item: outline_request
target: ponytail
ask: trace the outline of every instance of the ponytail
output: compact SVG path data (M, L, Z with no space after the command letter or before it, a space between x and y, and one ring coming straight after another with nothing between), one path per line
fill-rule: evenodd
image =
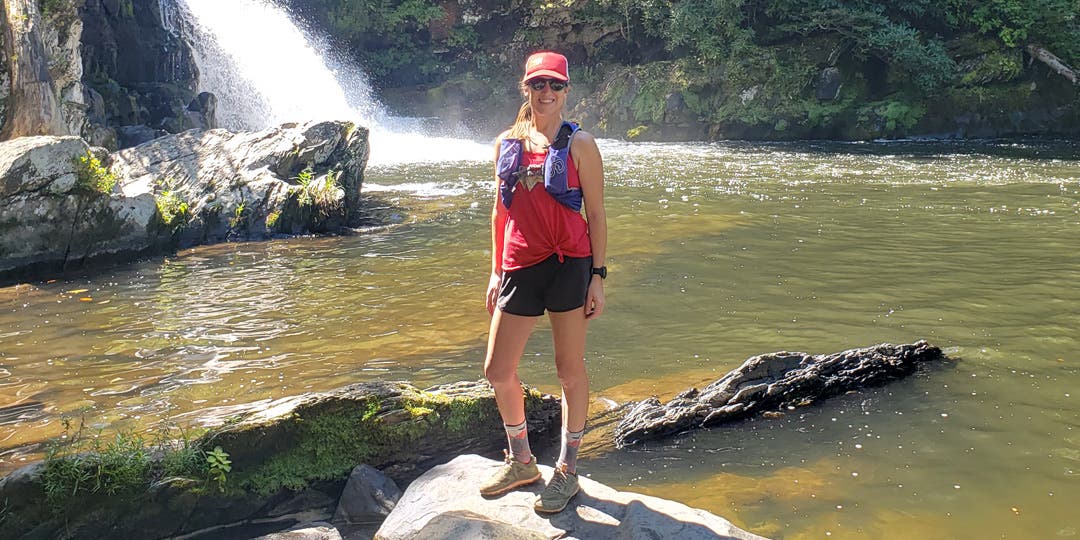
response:
M509 133L509 138L524 139L528 138L530 126L532 119L532 113L530 103L526 100L520 108L516 119Z

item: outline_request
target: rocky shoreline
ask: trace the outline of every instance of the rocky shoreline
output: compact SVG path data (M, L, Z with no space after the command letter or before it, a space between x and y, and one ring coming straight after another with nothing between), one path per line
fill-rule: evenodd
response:
M493 499L481 498L476 487L495 465L505 438L492 391L487 382L461 382L422 390L403 382L359 383L331 391L200 411L198 423L211 427L205 434L178 447L197 457L193 467L176 469L176 451L160 448L152 452L109 446L96 455L74 447L0 478L0 538L87 538L120 537L208 539L213 538L441 538L457 535L506 538L760 538L708 512L661 499L617 491L587 479L571 511L546 519L533 514L531 502L541 484ZM658 413L655 398L596 414L588 437L611 439L599 452L616 451L616 444L670 436L682 430L736 421L756 411L774 415L813 404L828 397L911 375L922 363L946 359L938 348L923 341L901 345L884 344L827 355L781 352L756 356L701 391L684 391ZM525 388L530 433L541 440L560 429L560 399ZM658 418L670 420L665 425L647 423ZM622 418L614 432L612 415ZM131 462L146 461L133 470Z

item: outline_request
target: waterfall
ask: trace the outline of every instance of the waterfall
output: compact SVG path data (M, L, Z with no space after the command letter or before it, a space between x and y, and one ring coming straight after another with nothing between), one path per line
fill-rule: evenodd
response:
M425 161L489 160L492 152L489 145L459 139L434 137L408 130L417 123L390 116L376 98L366 75L347 59L330 54L327 41L301 29L283 8L268 0L176 0L184 34L193 51L199 71L199 91L212 92L217 98L216 115L221 126L233 130L258 130L288 122L319 120L348 120L371 129L371 164L382 164Z

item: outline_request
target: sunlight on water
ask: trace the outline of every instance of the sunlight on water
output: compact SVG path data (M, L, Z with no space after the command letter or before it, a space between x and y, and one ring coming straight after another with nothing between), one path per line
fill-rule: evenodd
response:
M610 230L608 312L591 327L588 360L597 408L707 384L754 354L782 350L825 353L882 342L928 340L947 349L952 361L928 367L909 379L833 399L771 419L762 418L619 451L587 436L582 470L596 480L705 508L755 532L776 538L1049 538L1074 536L1080 525L1073 507L1080 496L1080 392L1076 391L1080 290L1080 161L1075 143L795 144L629 144L603 140ZM387 209L394 225L348 237L204 246L83 278L0 288L0 470L7 471L39 453L34 444L60 433L60 416L85 414L92 426L143 428L168 417L196 423L199 410L325 390L363 380L409 380L420 386L480 378L488 319L481 300L490 258L488 229L493 193L490 163L480 160L383 164L369 168L364 189L370 205ZM541 322L520 365L524 381L557 391L549 329Z

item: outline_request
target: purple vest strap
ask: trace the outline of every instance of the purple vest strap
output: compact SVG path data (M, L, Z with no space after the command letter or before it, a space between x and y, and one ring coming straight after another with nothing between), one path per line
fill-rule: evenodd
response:
M576 124L564 121L554 143L549 148L544 164L545 190L558 202L577 212L581 211L583 199L580 188L571 188L568 184L568 162L570 150L570 140L579 128ZM522 166L523 142L518 139L502 139L497 164L497 175L500 179L500 197L504 207L509 208L513 198L513 191L521 175L525 174L526 169Z

